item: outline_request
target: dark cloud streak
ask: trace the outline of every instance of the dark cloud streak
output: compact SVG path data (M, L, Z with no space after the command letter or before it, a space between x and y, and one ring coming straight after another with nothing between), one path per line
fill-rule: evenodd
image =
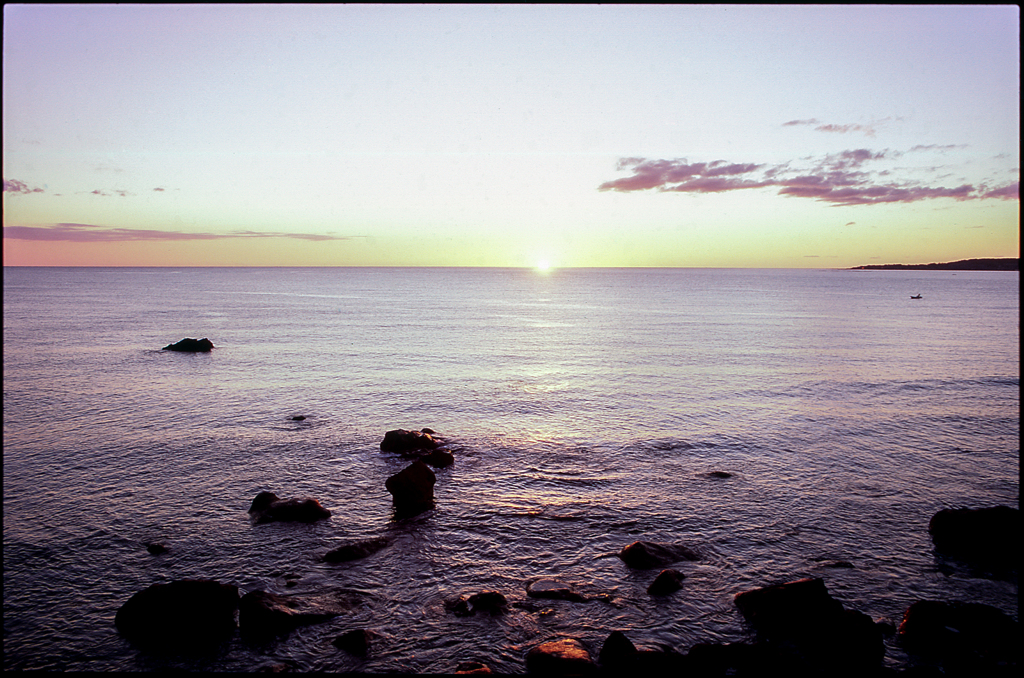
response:
M955 187L929 186L913 182L892 181L890 170L870 171L866 168L874 161L902 157L902 151L855 149L827 155L818 159L810 158L810 167L793 169L790 162L769 167L758 163L732 163L720 160L709 163L692 163L685 159L665 160L661 159L625 158L617 162L617 169L633 171L633 175L602 183L597 190L625 192L655 190L659 192L714 193L737 190L776 187L779 195L820 200L835 205L857 205L913 202L943 198L959 201L990 199L1019 200L1019 181L993 187L964 184ZM793 121L792 124L803 124L807 121Z

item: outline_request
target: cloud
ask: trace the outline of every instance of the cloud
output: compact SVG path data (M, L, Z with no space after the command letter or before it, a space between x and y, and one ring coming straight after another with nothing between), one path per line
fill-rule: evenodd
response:
M236 231L225 234L136 229L110 228L91 224L69 223L58 223L44 226L3 226L3 237L7 239L54 242L61 241L85 243L139 241L170 241L269 238L290 238L314 241L347 240L366 236L339 236L324 234L242 231Z
M891 150L875 151L862 148L830 154L817 158L804 158L804 167L798 167L796 160L772 166L749 162L738 163L719 160L712 162L690 162L685 159L665 160L661 159L623 158L617 164L617 170L630 170L633 175L602 183L597 190L625 192L655 190L659 192L710 193L773 187L783 196L814 199L836 205L858 205L892 203L907 203L944 198L960 201L990 199L1019 200L1019 181L995 187L966 184L952 187L926 185L919 182L894 180L890 170L870 170L870 164L876 161L901 157L904 152Z
M28 185L23 182L13 179L11 180L3 179L3 193L24 194L39 193L44 192L44 189L36 187L37 188L29 188Z
M164 192L165 190L164 188L160 187L157 187L152 189L152 190L158 192Z
M814 118L803 120L793 120L783 123L782 126L814 126L814 130L822 132L843 134L851 132L863 132L866 136L874 137L877 131L877 127L893 120L901 120L901 118L886 117L886 118L865 124L855 123L840 124L830 123L823 123L819 120Z
M126 190L114 189L112 193L99 189L97 189L89 192L90 194L105 197L109 197L113 194L123 197L134 195Z

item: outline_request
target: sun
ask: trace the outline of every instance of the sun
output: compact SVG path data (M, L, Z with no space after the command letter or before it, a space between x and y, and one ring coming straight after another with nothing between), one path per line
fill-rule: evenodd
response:
M552 267L548 260L541 260L537 262L535 267L538 272L542 273L546 273L550 271Z

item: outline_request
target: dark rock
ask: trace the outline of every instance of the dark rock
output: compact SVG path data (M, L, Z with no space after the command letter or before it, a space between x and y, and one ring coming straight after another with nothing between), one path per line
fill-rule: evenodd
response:
M641 569L651 569L657 567L663 567L682 560L695 561L701 557L694 551L681 545L662 544L644 541L636 541L622 549L618 556L630 567Z
M647 590L648 594L658 596L668 595L680 589L684 575L676 570L672 569L666 569L661 571L652 583Z
M453 464L455 460L454 456L450 451L441 449L436 449L420 457L420 461L436 468L444 468Z
M434 507L433 487L436 481L436 476L425 463L417 460L400 472L389 477L386 481L385 485L388 491L392 494L394 506L400 515L409 516L417 514Z
M430 428L425 427L421 429L421 433L432 435L432 436L436 434L434 430Z
M730 643L722 644L702 643L692 646L686 656L688 675L705 676L755 676L786 675L788 667L779 655L765 644ZM845 672L836 671L840 676Z
M964 560L1008 568L1018 567L1020 560L1019 539L1021 532L1020 510L1003 505L976 509L942 509L930 519L929 531L937 550Z
M470 608L469 602L465 596L461 596L457 598L446 600L444 604L447 611L452 613L459 617L466 617L471 616L475 613Z
M168 551L169 550L169 546L162 542L148 542L144 544L148 552L153 555L159 555Z
M565 675L588 675L594 673L597 668L584 645L580 641L570 638L561 638L556 640L545 642L533 648L527 653L526 662L527 671L531 673L539 673Z
M429 433L422 431L409 431L402 429L386 431L384 438L380 444L380 449L387 452L414 453L436 449L441 444Z
M619 669L628 667L635 658L638 652L636 647L622 631L613 631L604 642L600 651L598 660L602 667L608 669Z
M245 594L239 602L239 626L243 634L253 638L262 639L286 635L297 627L324 622L341 614L341 610L314 600L308 600L295 596L284 596L257 590Z
M210 352L214 347L211 341L206 338L201 339L185 338L177 342L166 346L161 350L166 350L184 352Z
M295 421L304 421L307 417L303 415L298 415L290 417L290 420Z
M307 497L282 500L275 493L263 491L259 493L254 499L248 511L257 524L278 521L303 522L311 522L327 518L332 514L315 499Z
M210 580L180 580L162 584L155 584L133 595L116 613L115 625L124 637L140 646L181 651L207 648L231 637L236 627L234 614L240 602L237 587Z
M572 589L569 585L559 581L550 579L541 579L530 583L527 587L527 595L533 598L564 600L574 602L586 602L586 598Z
M347 543L340 546L330 551L322 557L325 562L333 563L346 562L366 557L390 545L391 541L383 537Z
M851 671L869 672L879 670L884 653L884 646L881 632L870 617L857 611L844 609L840 602L831 597L821 579L810 578L740 593L735 596L735 603L743 615L761 637L776 649L782 647L792 654L789 661L796 664L802 663L809 667L819 666L825 662L835 662Z
M355 656L364 657L368 654L373 633L363 629L356 629L337 636L332 642L334 646Z
M474 613L484 612L494 616L501 615L507 606L507 600L505 596L497 591L483 591L469 597L468 602L472 607Z
M732 474L727 472L721 471L713 471L706 474L710 477L720 479L724 479L731 478Z
M974 675L984 675L997 667L1016 666L1019 661L1019 623L998 609L985 604L961 602L917 601L907 609L898 630L899 641L906 651L939 659L948 670L975 668Z
M489 667L482 663L473 661L459 663L455 671L455 675L476 675L491 674L492 672Z

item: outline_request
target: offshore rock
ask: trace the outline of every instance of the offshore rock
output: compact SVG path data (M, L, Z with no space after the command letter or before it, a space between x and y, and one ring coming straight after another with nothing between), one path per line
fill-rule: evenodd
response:
M335 563L346 562L359 559L364 558L390 545L391 541L386 537L377 538L347 543L340 546L330 551L323 556L324 562Z
M380 450L388 452L395 452L403 454L417 454L424 451L435 450L441 443L435 439L432 429L424 429L420 431L410 431L402 429L386 431L384 438L380 444Z
M483 591L469 597L468 602L472 607L474 613L485 613L495 616L503 614L507 605L507 600L505 596L497 591Z
M371 641L374 635L372 632L364 629L356 629L340 635L335 638L332 642L334 646L355 656L366 657L369 651Z
M564 600L572 602L586 602L586 598L572 589L569 585L557 580L549 579L541 579L530 583L527 587L527 595L532 598L550 599L557 600Z
M1019 642L1020 634L1019 623L998 609L985 604L961 602L917 601L907 609L898 630L898 640L907 651L939 659L947 670L956 673L969 671L973 675L990 675L999 668L1007 675L1015 674L1006 668L1018 665L1020 650Z
M454 456L450 451L442 449L436 449L420 457L420 461L436 468L444 468L453 464L455 460Z
M288 634L297 627L326 621L339 615L342 611L333 607L326 606L316 601L308 600L293 596L284 596L257 590L245 594L239 602L239 627L244 635L258 639L264 639Z
M492 672L488 666L480 662L472 661L463 662L458 665L454 673L456 675L478 675L491 674Z
M1003 506L973 509L942 509L930 519L929 530L936 549L964 560L997 567L1012 568L1019 566L1020 559L1019 540L1021 525L1019 509Z
M563 638L543 643L531 649L528 653L526 659L527 672L562 675L587 675L595 673L597 668L585 646L578 640L570 638Z
M259 493L254 499L248 512L257 524L279 521L298 522L312 522L330 517L331 513L326 509L315 499L307 497L282 500L275 493L265 491Z
M685 668L686 660L684 656L672 651L639 649L621 631L613 631L605 641L600 652L598 660L602 670L617 675L624 674L666 676L686 675Z
M734 600L740 611L770 648L783 652L782 661L794 670L817 671L826 666L839 665L848 671L864 673L878 671L885 652L881 631L871 618L855 610L846 610L840 602L830 596L821 578L809 578L739 593Z
M214 347L211 341L207 338L199 339L185 338L177 342L166 346L161 350L166 350L182 352L210 352Z
M134 594L116 613L115 624L121 634L131 642L146 648L185 651L206 649L231 637L236 627L234 615L240 601L237 587L210 580L193 580L180 580L162 584L155 584Z
M668 595L680 589L682 580L686 577L675 569L666 569L661 571L646 591L649 595L660 596Z
M651 569L657 567L662 567L682 560L695 561L701 557L694 551L682 545L662 544L644 541L637 541L623 548L618 555L629 567L640 569Z
M385 483L386 489L392 494L394 506L398 514L405 517L419 514L434 507L433 487L436 482L436 476L424 462L417 460L400 472L389 477Z

